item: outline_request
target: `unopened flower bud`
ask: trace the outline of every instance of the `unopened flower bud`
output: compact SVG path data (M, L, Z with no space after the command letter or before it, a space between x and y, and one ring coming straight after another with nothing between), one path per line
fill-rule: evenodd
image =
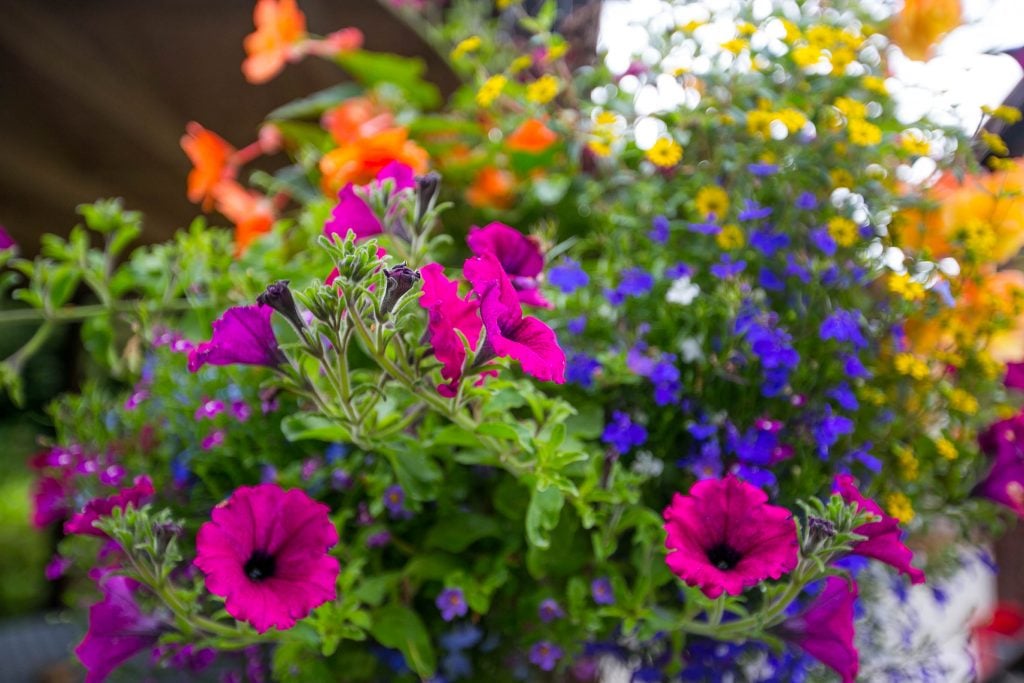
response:
M805 536L805 552L812 552L820 547L836 535L836 529L833 523L828 520L821 518L812 516L807 518L807 528Z
M441 176L434 171L422 176L415 177L417 196L417 223L420 223L433 204L439 191Z
M386 285L385 293L381 305L381 316L387 316L405 293L410 291L421 278L420 274L403 263L398 265L391 269L385 269Z
M293 296L288 286L289 281L281 280L269 285L264 292L257 297L257 302L261 305L269 306L286 318L291 325L301 334L305 332L306 324L299 312Z

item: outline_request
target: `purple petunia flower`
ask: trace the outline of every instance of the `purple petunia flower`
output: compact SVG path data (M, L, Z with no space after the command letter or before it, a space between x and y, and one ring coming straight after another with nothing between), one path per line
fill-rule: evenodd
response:
M858 594L856 582L837 576L830 576L826 580L824 589L804 611L790 618L774 629L783 639L794 644L838 673L844 683L854 683L859 669L859 655L854 643L854 605Z
M139 652L156 645L163 626L157 618L142 613L134 597L139 584L130 578L107 574L99 582L104 599L89 608L89 629L84 639L75 649L75 653L88 672L86 678L87 683L100 683L116 668Z
M634 447L643 445L647 439L647 430L641 425L632 422L628 414L621 411L614 411L611 421L605 426L601 438L603 442L611 445L620 453L627 453Z
M219 429L214 431L202 439L200 445L203 450L210 450L219 446L225 442L226 438L225 432Z
M548 641L540 641L532 646L530 650L529 657L530 662L534 664L544 671L552 671L564 654L562 649L557 645Z
M659 244L664 244L668 241L670 232L670 225L668 219L662 215L658 215L652 221L652 228L648 233L648 237L653 241Z
M4 250L17 247L17 244L3 226L0 226L0 250Z
M549 623L557 619L563 618L565 614L562 608L554 599L549 598L542 601L539 606L538 611L540 619L545 623Z
M611 605L615 603L615 598L612 586L608 578L604 577L594 579L591 583L591 592L594 602L599 605Z
M589 282L589 277L579 264L579 263L571 259L566 259L561 265L551 268L548 273L548 280L551 285L557 288L564 294L570 294L586 286Z
M211 340L200 344L189 352L188 366L189 372L196 372L206 364L216 365L242 364L275 367L285 362L285 358L280 349L270 320L274 310L266 306L229 307L213 325L213 334Z
M461 617L466 615L468 611L468 607L462 590L458 588L447 588L440 593L436 599L435 603L441 613L443 620L449 622L453 620L457 617Z

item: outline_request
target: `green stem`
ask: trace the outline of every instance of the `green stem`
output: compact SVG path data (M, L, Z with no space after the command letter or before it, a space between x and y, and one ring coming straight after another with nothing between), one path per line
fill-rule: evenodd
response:
M49 311L33 308L28 308L0 311L0 326L13 323L32 322L43 320L56 323L69 323L78 322L91 318L112 313L130 313L139 309L139 301L112 302L110 305L98 304L68 307L54 311ZM190 310L194 307L204 307L203 303L192 302L183 300L169 302L161 307L161 311L174 312Z

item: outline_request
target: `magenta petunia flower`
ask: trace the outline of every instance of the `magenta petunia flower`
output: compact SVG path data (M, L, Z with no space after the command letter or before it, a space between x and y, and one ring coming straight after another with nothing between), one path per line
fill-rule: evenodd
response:
M316 607L335 598L337 577L340 570L338 560L327 553L338 541L337 530L329 518L327 506L313 500L304 492L297 489L285 490L275 484L262 484L254 487L239 487L227 501L212 509L212 520L201 527L197 537L197 556L194 563L206 576L206 586L211 593L225 598L225 610L237 619L250 623L258 632L263 633L273 626L280 630L289 629Z
M382 233L383 229L381 222L364 199L355 190L355 186L349 182L339 192L338 203L332 211L330 219L324 225L324 235L330 236L336 234L343 238L349 230L353 231L358 240ZM415 187L414 171L409 166L393 161L384 167L376 176L375 185L386 179L393 179L396 190L410 189Z
M33 525L37 528L43 528L53 523L64 519L71 510L68 501L69 493L68 486L62 480L49 476L44 476L36 479L33 490Z
M476 350L483 324L478 314L479 303L459 298L457 283L446 278L441 264L431 263L420 269L423 285L419 303L428 313L428 331L435 356L442 365L441 376L449 382L438 387L438 392L447 397L454 396L461 378L466 356L464 345L455 330L461 332L467 339L471 350Z
M889 565L909 576L913 584L919 584L925 581L925 573L912 566L913 552L901 542L901 532L898 520L885 514L876 502L863 496L856 487L854 477L845 474L836 476L835 489L846 503L857 503L858 509L870 512L880 517L879 521L866 523L852 530L855 533L868 538L854 545L851 553L878 560Z
M69 535L75 534L105 537L105 533L94 527L94 522L105 516L109 516L114 509L122 509L129 505L138 508L150 500L155 493L151 479L144 475L135 478L133 485L107 498L96 498L88 502L80 512L73 515L64 525L64 532Z
M843 577L831 576L826 579L824 589L804 611L788 619L773 630L784 639L794 644L838 673L844 683L854 683L859 667L859 655L854 643L854 603L858 594L857 583Z
M1024 518L1024 443L1024 413L995 423L979 436L979 443L983 452L992 457L992 466L985 478L976 485L972 492L975 495L987 498L1012 510L1019 516Z
M5 250L10 248L17 247L17 244L3 226L0 226L0 250Z
M213 333L211 340L200 344L189 352L188 366L189 372L196 372L206 364L215 365L243 364L276 367L286 360L279 348L277 339L270 321L274 310L266 306L229 307L212 325Z
M1004 385L1009 388L1021 390L1024 390L1024 362L1016 363L1012 362L1007 364L1006 373L1004 379Z
M114 669L140 652L156 645L163 625L159 619L141 612L134 597L139 584L127 577L108 574L99 581L104 599L89 608L89 628L84 640L75 648L75 653L87 671L85 683L101 683Z
M544 256L536 239L525 235L513 228L500 222L493 222L482 228L473 226L467 237L467 244L474 255L481 256L490 254L495 256L510 279L522 304L550 308L551 304L543 296L539 289L539 278L544 266Z
M768 497L762 490L734 476L721 479L707 479L695 483L686 496L677 493L664 512L668 567L689 586L697 586L711 599L725 593L736 595L768 578L777 579L796 568L798 560L798 542L796 526L792 513L787 509L767 504Z
M536 318L523 316L517 293L497 259L492 253L466 260L463 273L479 298L481 316L486 333L485 342L486 350L499 357L509 357L519 361L524 372L543 381L551 381L560 384L565 382L566 358L552 329Z

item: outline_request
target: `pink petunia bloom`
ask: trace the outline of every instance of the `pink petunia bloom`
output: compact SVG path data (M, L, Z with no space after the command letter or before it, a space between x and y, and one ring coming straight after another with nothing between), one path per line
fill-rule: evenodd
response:
M1007 364L1006 372L1004 380L1004 385L1009 388L1021 390L1024 390L1024 362L1016 363L1012 362Z
M227 501L212 509L212 520L201 527L197 537L197 556L194 563L206 576L206 587L212 594L225 597L225 610L237 619L248 622L261 634L274 626L280 630L290 629L316 607L336 598L336 580L340 570L338 560L327 553L338 541L337 530L329 518L327 506L317 502L299 489L285 490L275 484L262 484L254 487L239 487Z
M3 226L0 226L0 250L5 250L10 248L17 247L17 244Z
M428 331L436 359L442 364L441 376L449 382L438 386L438 392L448 398L455 395L466 358L466 350L456 331L460 332L467 338L471 351L477 349L483 324L478 314L479 304L475 301L468 301L459 296L457 283L448 279L443 273L443 266L433 262L420 269L423 285L419 303L428 313Z
M472 227L467 237L467 244L474 255L481 256L491 254L495 256L510 279L522 304L549 308L553 306L544 298L539 289L539 278L544 266L544 256L535 238L524 235L516 229L499 222L493 222L483 227Z
M126 577L108 574L99 581L103 596L103 600L91 606L89 612L89 629L84 639L75 649L75 653L87 671L85 683L101 683L114 669L140 652L156 645L162 628L161 620L142 613L134 598L138 583Z
M240 364L276 367L285 361L270 321L274 310L266 306L229 307L212 325L213 333L211 340L200 344L189 353L188 368L190 372L196 372L205 365L219 365Z
M666 546L670 551L666 558L669 568L688 585L699 587L710 598L716 598L723 593L736 595L768 578L777 579L796 568L798 560L798 541L795 521L790 510L767 504L768 497L762 490L732 475L720 479L708 479L696 482L686 496L677 493L663 513L667 535Z
M358 240L379 234L384 230L382 224L369 205L356 191L355 185L348 183L339 192L338 203L332 211L330 219L325 223L324 234L329 237L336 234L343 238L349 230L354 232ZM415 176L412 168L397 161L392 161L379 171L373 184L378 186L383 180L393 179L395 191L415 188Z
M566 358L552 329L535 317L523 317L521 306L517 293L496 257L491 253L466 260L464 267L464 274L480 301L481 316L486 333L484 355L490 352L499 357L509 357L519 361L525 373L543 381L550 381L560 384L565 382Z
M32 497L33 503L33 512L32 523L37 528L43 528L66 517L71 511L68 501L69 493L68 487L64 481L50 476L42 476L35 481Z
M102 517L109 516L114 509L123 509L129 505L139 508L153 497L155 492L151 479L146 475L136 477L132 486L124 489L113 495L105 498L95 498L87 503L81 512L75 514L64 524L64 532L69 535L74 534L106 537L105 533L94 527L94 522Z
M791 642L835 671L841 676L843 683L854 683L859 667L859 655L854 643L854 603L858 594L857 582L841 577L831 576L826 579L824 589L804 611L788 619L773 630L784 639Z
M996 422L981 434L978 439L982 451L992 458L992 466L985 478L976 485L972 492L975 495L987 498L1012 510L1019 516L1024 518L1024 441L1024 412L1013 417Z
M896 518L886 515L876 502L863 496L856 487L854 478L850 475L844 474L836 476L835 489L846 503L856 503L860 510L870 512L880 517L880 521L870 522L853 529L854 533L867 537L867 539L855 544L851 553L878 560L893 567L910 578L913 585L925 582L925 573L912 566L913 552L902 543L899 522Z

